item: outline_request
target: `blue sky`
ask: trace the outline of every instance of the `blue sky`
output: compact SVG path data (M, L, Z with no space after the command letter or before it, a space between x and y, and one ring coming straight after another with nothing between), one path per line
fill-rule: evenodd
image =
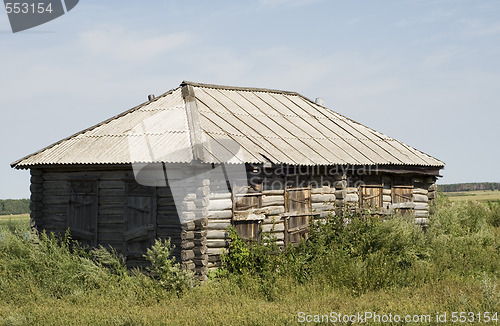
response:
M498 125L500 121L500 1L411 0L385 1L275 0L221 1L105 1L83 0L71 12L51 22L20 33L12 34L5 10L0 7L0 105L1 115L0 198L29 198L29 172L10 169L9 164L17 159L145 101L149 93L159 94L178 86L182 80L229 85L263 87L296 91L310 98L324 97L327 106L353 119L447 162L441 183L499 181Z

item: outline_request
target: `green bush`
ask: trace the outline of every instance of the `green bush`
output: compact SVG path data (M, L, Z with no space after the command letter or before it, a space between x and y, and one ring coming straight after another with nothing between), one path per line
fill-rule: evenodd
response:
M155 278L160 286L165 289L177 293L182 293L195 285L194 275L191 271L184 269L177 263L175 263L175 257L171 257L171 252L173 248L170 242L170 238L166 240L156 240L154 245L149 250L148 248L145 257L152 265L146 268L151 272L152 277Z

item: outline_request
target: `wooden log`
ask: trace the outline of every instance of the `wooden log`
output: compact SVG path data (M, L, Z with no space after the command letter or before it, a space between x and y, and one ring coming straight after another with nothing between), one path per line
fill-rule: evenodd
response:
M207 239L207 243L206 244L207 248L223 248L227 247L228 243L226 240L214 239Z
M68 182L66 181L44 181L43 184L44 191L46 189L67 189L68 187Z
M415 217L427 217L429 216L429 212L426 210L415 210L414 213Z
M123 181L104 181L100 180L98 184L99 184L99 189L124 189L125 182Z
M438 198L437 197L437 191L431 191L428 193L428 197L430 200Z
M228 210L232 209L232 206L233 204L231 199L213 199L215 200L210 200L210 202L208 206L208 210L211 211L215 211Z
M268 196L273 196L282 195L284 194L284 190L282 189L272 189L268 190L264 190L263 189L262 194Z
M206 228L208 229L206 230L226 230L231 224L232 223L228 220L227 222L209 222Z
M181 257L182 261L187 261L192 260L195 256L195 254L193 250L182 250L181 253Z
M181 248L184 250L193 249L195 247L195 243L192 241L188 242L190 241L182 241Z
M207 263L207 267L208 267L210 271L215 270L221 267L222 265L221 261L218 261L214 262L209 262Z
M428 194L428 190L420 188L414 188L413 190L413 194L427 195Z
M434 183L433 183L429 186L428 190L429 192L433 191L437 191L437 185Z
M415 194L413 196L413 201L416 202L428 202L428 197L427 195Z
M414 202L414 209L417 210L427 210L427 212L429 208L429 204L427 203L416 202L415 204Z
M329 202L333 202L337 199L336 198L335 194L313 194L315 195L311 195L311 199L312 203L320 203Z
M183 211L181 214L182 221L188 221L196 219L196 213L194 212L189 212Z
M282 195L263 195L262 198L262 207L269 206L284 205L284 196Z
M335 195L336 199L337 199L341 200L346 198L347 196L347 190L345 189L341 189L343 190L339 190L335 191Z
M183 201L181 205L183 211L192 211L197 209L196 204L192 201Z
M196 266L194 263L195 262L189 261L185 261L183 262L182 263L182 267L187 270L194 270Z
M358 188L354 187L347 187L346 190L348 194L357 194L358 192Z
M208 219L230 219L232 216L233 215L232 210L223 210L219 211L209 211L207 215Z
M223 253L227 252L227 249L225 248L207 248L207 255L209 255L209 261L211 255L216 255L218 256Z
M232 194L229 192L222 192L220 193L210 193L208 196L208 197L210 200L215 199L231 199Z
M335 187L335 189L339 190L343 189L347 187L347 181L345 180L339 180L341 181L336 181L334 185Z
M208 264L208 257L203 257L205 258L201 259L194 258L192 261L196 266L197 267L207 266Z
M181 224L182 231L183 230L188 231L195 231L196 227L195 223L192 221L188 221L190 222L185 222Z
M356 193L348 193L345 199L348 202L352 202L350 203L356 202L360 201L359 200L358 194Z
M44 174L42 170L40 169L35 168L31 168L30 171L30 175L33 176L42 176Z
M207 239L225 239L228 237L228 233L226 231L216 230L207 230Z
M312 205L311 206L314 212L327 211L336 209L335 208L335 204L333 203L312 203Z
M198 207L206 207L208 206L210 201L207 197L204 197L200 199L196 199L194 202L197 208Z
M383 191L383 195L387 195L390 196L392 195L392 191L391 189L387 189L385 188L381 191Z
M283 223L279 223L279 224L272 225L272 224L263 225L262 227L262 231L265 232L274 232L272 233L278 232L282 232L286 229L285 228Z
M392 199L390 195L383 195L383 202L391 203L392 201Z
M281 214L285 212L285 210L284 206L269 206L258 210L264 212L264 214L269 215L276 215Z
M428 218L424 217L419 217L415 218L415 221L414 221L416 225L419 225L423 226L428 225Z

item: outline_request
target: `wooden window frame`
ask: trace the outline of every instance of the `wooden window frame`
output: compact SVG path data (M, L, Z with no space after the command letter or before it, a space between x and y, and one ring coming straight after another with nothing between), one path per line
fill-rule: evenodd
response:
M396 204L409 202L413 202L413 193L414 187L412 186L393 186L391 189L391 199L393 204ZM399 197L400 199L401 197L405 198L405 196L398 194L396 194L395 189L406 189L411 190L411 193L409 197L407 199L409 200L403 201L396 201L395 199Z
M358 190L359 196L359 202L360 208L364 208L379 209L383 207L383 185L360 185ZM366 205L366 198L363 190L368 188L375 189L379 189L378 200L378 205ZM376 196L370 196L373 198Z

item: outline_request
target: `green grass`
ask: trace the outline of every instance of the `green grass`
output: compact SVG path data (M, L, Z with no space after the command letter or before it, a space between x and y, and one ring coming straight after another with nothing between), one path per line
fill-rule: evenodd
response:
M0 325L288 325L298 324L298 312L314 315L335 312L346 314L369 311L379 314L429 314L433 318L431 323L417 323L413 325L446 325L435 321L436 312L447 312L449 325L451 311L500 312L500 204L452 203L441 197L428 230L424 233L403 219L396 218L388 222L374 220L354 220L346 228L332 219L327 225L315 227L308 242L281 254L257 245L249 248L237 243L233 247L233 255L226 258L232 267L209 281L179 294L158 284L151 276L136 272L124 272L113 257L72 251L65 244L48 237L29 237L28 226L0 225ZM158 249L156 259L162 260L162 251ZM377 325L381 323L368 322L363 325ZM471 325L479 323L460 323L460 325ZM401 325L395 322L382 325Z
M29 214L20 214L16 215L0 215L0 226L7 226L9 225L13 227L27 227L29 226L30 218Z
M456 192L451 192L441 193L445 196L451 201L455 202L474 201L482 202L493 201L500 201L500 191L498 190L490 191L492 190L487 190L483 191L478 191Z

